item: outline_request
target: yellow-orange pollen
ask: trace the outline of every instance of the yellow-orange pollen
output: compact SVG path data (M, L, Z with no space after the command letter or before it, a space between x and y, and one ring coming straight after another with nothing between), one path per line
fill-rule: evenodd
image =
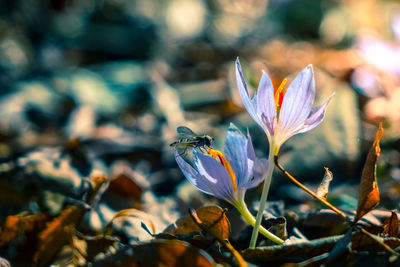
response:
M238 190L237 189L237 186L236 179L235 175L229 163L226 159L222 152L219 151L211 148L208 150L208 154L212 156L215 160L218 157L220 161L220 163L224 166L228 173L231 179L234 191Z
M282 105L283 99L285 94L287 90L288 89L284 90L284 87L287 81L286 77L281 83L277 90L275 91L274 98L275 102L276 110L279 111Z

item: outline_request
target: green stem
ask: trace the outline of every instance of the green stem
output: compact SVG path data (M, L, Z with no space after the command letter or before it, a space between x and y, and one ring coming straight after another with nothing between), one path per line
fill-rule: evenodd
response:
M234 203L235 208L239 211L242 216L243 220L249 224L254 227L256 222L256 220L252 214L251 214L246 205L243 199L239 202ZM264 236L277 244L283 244L284 241L277 236L273 234L266 229L262 226L259 227L259 232Z
M274 167L273 161L274 155L273 150L274 146L272 142L270 145L268 160L269 165L267 173L265 178L264 181L263 189L260 201L259 208L256 218L255 224L253 230L250 243L249 248L255 248L257 239L258 237L258 233L261 223L262 215L265 208L265 206L269 190L272 178L272 175Z

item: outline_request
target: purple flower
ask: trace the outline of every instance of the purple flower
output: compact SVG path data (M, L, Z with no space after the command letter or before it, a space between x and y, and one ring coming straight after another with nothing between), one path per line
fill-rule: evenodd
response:
M394 42L390 42L370 35L361 35L358 39L355 45L359 55L361 62L355 69L352 75L351 79L357 91L370 98L375 98L387 95L391 88L397 87L397 85L393 85L387 82L396 82L400 73L400 48L398 44ZM392 28L400 34L400 17L396 17Z
M313 69L310 64L295 78L286 91L284 89L285 79L279 88L274 92L273 86L271 80L265 72L263 72L257 91L251 99L250 97L246 82L243 75L239 59L236 59L236 78L240 94L245 107L250 115L263 129L267 136L274 155L278 154L281 145L288 139L295 134L307 132L317 126L323 120L327 106L333 94L318 108L312 108L315 96L315 86Z
M385 72L396 73L400 73L400 68L399 64L400 56L400 47L396 46L384 41L371 36L362 36L357 44L359 51L360 55L367 63L371 64L381 70Z
M217 150L210 148L208 152L209 156L203 154L195 149L193 149L193 167L182 158L176 150L175 157L178 164L187 179L201 191L208 194L224 200L232 204L239 212L242 216L242 219L254 227L256 222L255 219L248 209L244 201L244 197L246 190L256 186L264 180L264 175L267 171L269 166L267 159L260 159L256 158L249 133L247 133L247 137L239 131L237 127L231 123L228 130L225 143L224 154ZM277 244L283 244L283 240L271 233L260 225L256 230L266 237Z
M254 187L263 181L263 175L266 171L268 167L268 162L264 159L260 159L256 158L250 135L247 132L247 137L233 124L231 123L228 130L225 144L224 153L214 149L210 149L209 156L203 154L195 149L193 151L194 155L193 160L193 167L182 158L176 150L175 157L178 164L187 179L201 191L208 194L224 200L236 206L243 201L244 194L246 189Z

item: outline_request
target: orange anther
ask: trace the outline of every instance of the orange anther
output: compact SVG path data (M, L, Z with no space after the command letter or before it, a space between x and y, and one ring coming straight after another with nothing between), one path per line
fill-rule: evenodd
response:
M287 81L286 77L281 83L277 90L275 92L274 97L275 101L275 105L278 112L280 110L283 100L284 96L287 90L284 90L284 87Z
M222 152L219 151L214 149L210 148L208 152L214 159L219 158L221 164L224 166L228 173L231 179L234 191L238 190L237 189L237 186L236 179L235 175L229 163L226 159Z

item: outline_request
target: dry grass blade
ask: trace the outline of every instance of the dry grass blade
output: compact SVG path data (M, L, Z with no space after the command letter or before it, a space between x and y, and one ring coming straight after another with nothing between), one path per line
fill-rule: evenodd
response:
M368 236L379 244L394 256L399 257L400 255L400 253L399 253L391 248L391 247L383 242L383 239L382 239L377 236L370 233L366 230L365 229L361 229L361 232Z
M379 191L377 184L376 177L376 165L377 159L380 154L380 148L379 143L382 137L383 133L383 129L381 123L376 134L376 137L367 157L362 174L359 191L357 212L353 222L356 222L360 219L367 213L379 204L380 200L380 196Z
M285 170L278 160L278 156L275 156L274 159L275 166L282 172L293 182L303 190L309 194L313 197L325 204L328 207L342 217L346 219L348 219L347 218L346 214L345 214L337 208L331 204L324 198L319 196L310 189L301 183L296 179L287 171Z
M125 209L120 211L116 214L114 216L111 220L106 227L104 232L109 235L112 231L112 226L114 221L119 218L124 217L135 217L140 218L148 222L150 225L152 232L153 236L155 233L155 226L153 221L148 214L142 211L133 208L131 209Z
M300 267L317 266L318 263L318 265L329 256L329 253L327 252L322 254L311 258L296 264L293 266Z

